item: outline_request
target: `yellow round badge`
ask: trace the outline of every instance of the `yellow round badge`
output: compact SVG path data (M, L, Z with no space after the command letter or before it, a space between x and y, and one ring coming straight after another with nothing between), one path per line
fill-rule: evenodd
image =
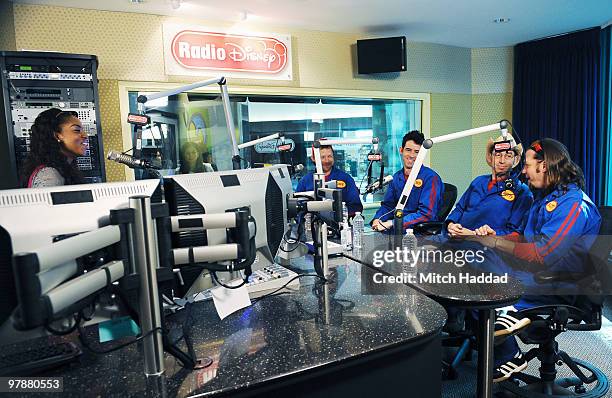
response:
M504 190L501 194L502 198L503 198L508 201L514 201L515 199L515 195L513 191L509 190Z
M422 186L423 182L421 179L416 179L414 183L414 186L418 188L420 188Z
M557 205L557 203L556 201L552 201L548 203L547 202L546 209L549 212L551 212L556 209Z
M346 185L345 181L339 180L338 179L336 186L337 184L337 188L343 189L342 188L346 187Z

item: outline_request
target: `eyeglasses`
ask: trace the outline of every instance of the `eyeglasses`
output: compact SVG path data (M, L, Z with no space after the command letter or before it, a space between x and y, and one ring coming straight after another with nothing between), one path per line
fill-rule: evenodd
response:
M515 157L514 153L508 152L504 153L502 152L498 152L494 154L494 157L497 159L502 159L511 160Z

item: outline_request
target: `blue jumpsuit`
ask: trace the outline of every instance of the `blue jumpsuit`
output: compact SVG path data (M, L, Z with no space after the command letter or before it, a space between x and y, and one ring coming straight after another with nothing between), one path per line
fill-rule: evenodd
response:
M333 166L329 175L325 177L325 181L337 180L337 188L342 188L342 199L347 205L349 215L354 215L355 212L362 212L363 208L358 189L354 180L349 174ZM310 172L301 178L296 189L296 192L305 192L314 190L314 173Z
M473 230L486 224L490 226L499 235L506 235L514 232L518 232L524 217L533 203L533 196L526 184L516 181L512 189L505 188L505 181L500 181L493 184L491 180L491 175L483 175L474 179L447 218L447 222L460 223L463 227ZM443 234L447 235L447 229L443 228Z
M522 282L526 289L527 294L514 306L518 311L540 305L560 303L565 301L570 304L573 297L559 296L538 296L533 294L542 288L535 283L532 275L540 270L582 272L591 246L596 238L601 224L601 218L597 208L588 196L574 184L570 184L566 190L558 188L547 195L537 195L533 204L523 224L524 243L517 243L512 256L519 261L508 261L508 256L504 256L505 262L496 256L486 256L493 271L500 273L507 272ZM502 345L496 347L496 362L503 363L512 357L519 350L515 338L508 338ZM525 261L529 264L529 270L525 270ZM516 266L521 260L520 269L516 271ZM491 255L495 251L487 250ZM510 266L515 262L515 267Z
M439 175L431 169L423 165L420 170L407 202L404 208L403 227L405 229L409 228L416 223L430 221L437 221L437 214L442 202L442 196L444 188L442 181ZM407 178L403 168L393 175L393 179L386 191L380 207L373 218L385 221L393 219L393 212L404 188Z
M507 272L522 282L528 292L538 292L538 286L533 279L533 274L542 270L555 271L582 272L590 248L598 234L601 223L601 218L597 208L587 195L574 184L570 184L565 191L559 188L545 196L537 195L533 204L524 220L521 230L525 242L516 242L514 251L511 256L497 256L495 251L488 251L495 255L487 256L486 266L498 273ZM523 299L514 307L519 308L529 308L531 299ZM510 240L518 240L511 236Z

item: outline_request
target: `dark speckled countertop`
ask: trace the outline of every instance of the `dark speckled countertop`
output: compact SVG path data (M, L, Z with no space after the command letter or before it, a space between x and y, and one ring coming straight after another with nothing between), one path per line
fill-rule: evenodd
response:
M440 331L446 319L446 312L438 303L405 286L398 286L393 295L363 295L361 287L361 265L346 259L336 259L333 277L330 283L322 284L313 277L302 277L299 292L268 297L219 321L211 301L197 303L166 318L170 328L170 339L177 340L182 336L181 327L186 324L197 356L213 358L213 364L207 368L193 371L185 371L172 356L166 355L166 380L144 380L143 361L139 343L106 355L95 355L86 351L79 361L46 374L64 377L64 396L92 397L165 395L170 396L215 395L221 393L230 393L263 383L282 380L379 352L426 341ZM311 268L312 259L294 261L294 270L307 273ZM96 341L98 337L97 326L86 328L89 341ZM159 382L163 386L160 393L155 386ZM77 341L76 335L63 338ZM49 341L42 339L37 344L45 344Z
M418 261L412 271L415 276L414 283L405 283L418 291L445 305L484 309L498 308L516 303L525 291L522 285L516 278L508 276L507 281L502 283L474 283L459 282L459 274L469 275L475 277L492 273L487 271L477 269L466 264L459 266L452 263L435 261L426 262ZM393 236L374 232L364 234L362 248L344 254L350 259L370 266L364 270L361 278L371 280L377 271L396 276L406 272L407 268L400 262L394 261L385 261L381 267L377 268L373 266L373 252L379 250L394 250ZM457 247L449 246L442 246L434 241L419 238L418 248L432 250L457 250ZM455 275L453 282L431 282L420 278L429 274L446 275ZM383 293L390 288L387 284L381 288L369 283L377 293Z

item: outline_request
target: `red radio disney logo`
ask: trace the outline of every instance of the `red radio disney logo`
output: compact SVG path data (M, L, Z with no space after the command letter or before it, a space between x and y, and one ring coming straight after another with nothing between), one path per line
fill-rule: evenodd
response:
M195 31L191 30L183 30L174 36L171 46L173 58L182 66L191 69L208 69L238 71L272 74L281 72L286 65L288 53L287 46L275 38Z

